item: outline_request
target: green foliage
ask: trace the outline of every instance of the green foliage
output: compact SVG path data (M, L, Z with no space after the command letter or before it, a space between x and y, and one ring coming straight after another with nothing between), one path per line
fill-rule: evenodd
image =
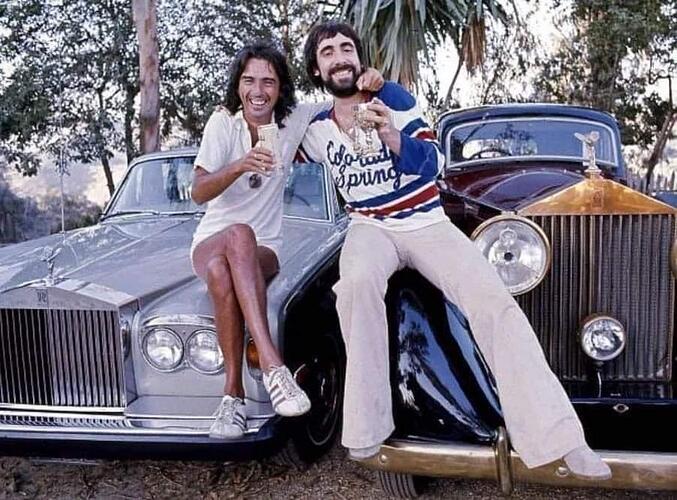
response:
M471 93L470 100L474 106L507 102L525 102L532 99L532 90L530 84L534 66L542 55L542 50L532 27L538 22L537 13L538 6L525 5L522 12L507 13L507 23L501 23L491 19L488 25L488 31L486 43L486 57L484 62L471 77Z
M677 64L675 49L677 45L677 0L626 1L622 0L576 0L567 6L558 1L554 5L563 11L557 23L572 28L559 48L551 57L545 60L535 83L540 97L545 100L586 105L602 109L614 114L622 125L625 143L647 145L653 141L665 118L669 105L661 102L655 93L649 94L649 88L661 76L674 75Z
M295 83L304 86L304 76L301 50L305 33L317 17L315 2L304 0L277 0L273 2L242 0L219 2L160 0L158 7L158 23L161 64L161 104L163 119L163 135L168 137L176 127L187 134L186 142L194 143L199 140L205 123L216 104L222 101L229 76L229 66L237 51L245 45L256 40L270 40L287 53Z
M3 78L0 88L0 100L3 112L0 119L0 152L10 165L28 175L34 174L43 160L50 159L54 161L64 155L64 161L91 162L97 160L107 162L117 150L125 149L132 154L131 122L124 119L138 90L134 31L128 4L125 0L100 0L94 1L64 0L54 3L37 0L10 3L0 14L0 63L12 69L11 74Z
M502 21L506 20L505 8L497 0L380 0L376 1L344 0L342 4L342 15L355 27L363 42L369 63L383 72L386 78L396 80L411 88L419 84L419 54L423 60L430 60L429 48L443 43L450 36L459 50L464 47L473 68L480 60L483 52L484 20L485 16L492 16Z
M138 119L135 101L139 92L138 47L130 3L126 0L61 0L57 3L40 0L23 0L0 7L0 68L11 68L9 74L0 75L0 154L10 166L32 176L45 161L57 161L64 146L67 162L101 162L106 170L114 152L125 151L129 161L137 154ZM193 144L198 141L205 123L216 104L223 100L231 59L244 44L259 39L272 40L289 53L292 71L298 84L304 84L301 49L305 34L318 15L316 4L307 0L246 1L160 0L158 4L158 36L160 51L162 131L164 139Z

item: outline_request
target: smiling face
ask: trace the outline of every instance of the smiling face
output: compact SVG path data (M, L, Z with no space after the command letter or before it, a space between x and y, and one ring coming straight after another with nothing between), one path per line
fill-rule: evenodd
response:
M356 82L361 72L361 64L357 50L352 40L338 32L335 37L323 39L319 42L316 54L317 65L316 74L320 76L326 88L334 95L338 97L347 97L353 95L357 92Z
M274 109L280 95L280 83L279 78L271 64L263 59L251 58L247 63L240 77L238 87L238 94L242 103L245 119L254 123L271 123Z

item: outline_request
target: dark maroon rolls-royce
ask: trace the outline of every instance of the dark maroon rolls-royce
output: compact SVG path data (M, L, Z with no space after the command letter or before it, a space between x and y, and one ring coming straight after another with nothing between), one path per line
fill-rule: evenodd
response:
M618 488L677 489L677 385L675 379L675 276L677 264L675 207L627 187L618 126L612 115L586 108L545 103L488 106L447 112L438 121L438 135L446 157L445 172L438 182L449 218L464 230L490 261L533 324L548 361L566 389L584 425L588 440L613 469L613 479L595 486ZM416 274L404 272L394 278L389 291L393 396L396 402L396 431L377 456L364 464L379 470L380 481L389 493L407 497L418 492L419 476L452 476L497 479L506 493L517 480L565 486L583 486L560 462L529 471L510 448L493 382L472 339L472 334L462 314Z

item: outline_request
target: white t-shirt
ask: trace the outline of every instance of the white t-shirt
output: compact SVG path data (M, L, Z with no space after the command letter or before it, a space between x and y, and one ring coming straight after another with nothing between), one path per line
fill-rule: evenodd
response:
M329 102L318 104L298 104L283 122L285 126L280 131L281 165L288 167L271 177L261 175L261 185L255 188L250 187L249 177L253 174L249 172L244 173L219 195L208 202L206 211L194 233L191 249L191 255L197 245L205 239L228 226L236 223L247 224L255 231L258 244L272 249L278 256L282 241L281 236L284 185L292 162L308 125L315 114L331 105ZM233 116L226 110L217 110L210 117L205 127L195 165L212 173L242 157L253 147L249 130L241 111Z

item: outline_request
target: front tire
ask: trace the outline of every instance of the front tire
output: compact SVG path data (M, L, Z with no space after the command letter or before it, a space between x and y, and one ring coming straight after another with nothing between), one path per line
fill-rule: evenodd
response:
M400 498L416 498L422 494L424 490L425 484L424 478L407 474L389 472L377 470L379 483L384 491L388 496Z
M338 331L327 331L308 340L308 346L304 348L305 354L301 362L302 366L299 376L299 383L311 400L311 409L307 414L289 421L291 436L286 445L277 456L279 462L301 468L316 461L331 448L340 430L345 370L345 355L342 340Z

